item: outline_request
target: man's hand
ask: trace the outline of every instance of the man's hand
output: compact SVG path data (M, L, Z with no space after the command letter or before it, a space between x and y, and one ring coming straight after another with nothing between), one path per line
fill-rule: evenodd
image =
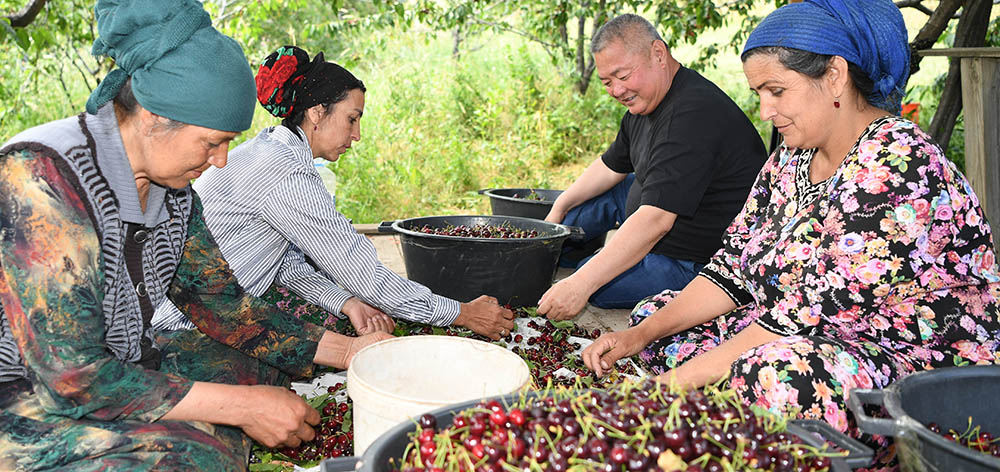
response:
M395 326L393 319L380 310L369 305L356 297L351 297L344 304L341 310L348 318L359 335L367 334L378 331L387 333L391 333Z
M641 351L646 345L637 326L621 331L604 334L583 350L581 356L586 366L593 371L597 376L601 376L611 370L617 360L634 355Z
M582 311L593 292L581 284L575 274L560 281L548 289L539 300L537 312L545 315L552 320L562 320L574 318Z
M514 315L512 311L498 305L498 301L493 297L483 295L468 303L462 303L460 314L452 324L465 327L481 335L497 340L511 332L514 326Z
M320 414L308 405L303 399L287 388L261 385L242 387L242 396L237 401L241 406L243 412L237 425L250 437L269 448L282 446L295 447L316 437L312 427L320 422Z

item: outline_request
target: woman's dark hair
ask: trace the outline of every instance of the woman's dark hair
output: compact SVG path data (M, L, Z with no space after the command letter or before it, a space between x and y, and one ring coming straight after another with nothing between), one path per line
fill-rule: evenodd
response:
M820 79L828 69L830 61L834 56L815 53L798 49L775 46L768 46L751 49L742 54L741 59L744 62L754 55L762 54L775 56L784 67L814 79ZM848 72L853 85L869 104L876 106L873 95L874 91L874 81L857 65L848 61Z
M127 79L113 99L113 104L124 116L129 117L137 113L139 104L132 90L131 83L131 78ZM180 128L186 125L185 123L164 117L168 121L165 123L160 123L155 126L163 130L172 130Z
M329 100L318 105L323 106L324 115L329 114L335 104L345 100L351 90L359 89L364 93L366 89L362 81L355 78L356 83L351 86ZM282 119L281 124L296 133L296 129L303 122L305 114L308 108L294 109L292 114Z

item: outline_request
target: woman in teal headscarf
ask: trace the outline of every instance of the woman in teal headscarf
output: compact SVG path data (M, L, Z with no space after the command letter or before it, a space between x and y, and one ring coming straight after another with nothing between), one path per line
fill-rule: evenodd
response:
M696 386L725 378L747 404L755 404L779 413L826 420L838 429L857 435L844 404L851 388L882 387L911 372L945 366L997 363L1000 344L1000 279L989 225L969 184L926 133L897 115L909 72L905 25L898 9L890 0L810 0L776 9L750 34L742 58L749 86L760 98L760 118L772 121L785 140L763 168L742 211L724 234L724 247L682 293L665 292L636 307L630 329L602 337L584 351L585 363L600 373L620 357L638 354L665 378Z
M229 142L250 126L256 97L253 75L239 45L215 30L200 3L193 0L99 0L96 7L99 36L93 53L113 57L117 66L87 100L87 113L23 131L0 148L0 379L0 470L245 470L252 438L268 446L295 445L312 438L320 415L285 387L290 377L309 376L315 363L344 368L357 348L390 336L380 332L361 338L349 338L300 321L243 292L205 226L201 204L188 182L210 166L224 166ZM167 297L198 327L194 330L155 331L150 322L155 307Z

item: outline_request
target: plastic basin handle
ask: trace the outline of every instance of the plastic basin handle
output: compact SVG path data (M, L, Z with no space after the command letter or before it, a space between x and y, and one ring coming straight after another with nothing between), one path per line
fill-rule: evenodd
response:
M383 221L379 224L378 229L378 233L393 233L397 232L391 227L397 220L392 220L390 221Z
M850 391L850 396L847 401L848 407L853 413L860 429L865 432L885 436L896 436L896 423L894 419L889 419L875 418L867 415L864 410L864 405L869 404L883 406L885 398L885 391L880 389L854 389Z
M874 452L871 448L857 440L846 435L838 431L825 421L815 420L795 420L794 424L807 431L817 434L837 447L842 450L848 452L848 456L843 460L850 468L857 468L869 466L874 458Z
M579 242L586 240L586 236L585 232L582 227L575 226L559 225L566 228L569 232L568 240Z

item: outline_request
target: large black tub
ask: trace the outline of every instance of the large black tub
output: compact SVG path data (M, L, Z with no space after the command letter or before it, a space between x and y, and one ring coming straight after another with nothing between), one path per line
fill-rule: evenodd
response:
M491 210L494 215L516 216L529 218L544 219L551 209L556 198L561 194L563 190L534 189L526 188L498 188L496 189L483 189L478 192L490 197ZM533 193L538 199L529 198Z
M985 453L972 450L932 432L926 425L932 422L937 423L943 431L953 430L965 432L971 419L973 425L995 435L1000 433L1000 410L994 402L1000 392L1000 365L942 368L921 372L904 377L883 390L863 389L851 390L848 405L856 418L859 428L868 433L894 437L902 469L912 471L1000 471L1000 460ZM863 409L866 404L883 405L891 419L870 417Z
M467 215L463 216L437 216L414 218L381 223L379 231L399 233L407 277L428 287L436 294L466 302L484 294L495 297L501 303L516 307L536 305L539 299L551 285L563 243L569 237L582 237L582 230L534 219L506 216ZM432 228L446 228L450 226L508 225L518 229L538 231L538 237L521 239L476 238L428 234L418 231L426 225Z
M346 472L350 471L371 472L390 472L394 469L390 463L391 459L401 459L410 440L408 435L416 430L416 423L412 421L405 421L394 427L375 440L361 456L326 459L321 464L321 472ZM869 465L872 457L872 451L861 443L838 432L824 422L813 420L795 420L787 423L787 431L801 439L802 443L821 448L826 440L832 442L837 448L850 454L846 457L839 457L832 459L831 472L844 472ZM480 401L475 400L441 408L431 412L436 418L438 425L451 425L454 414L475 406ZM516 393L500 397L503 403L510 404L517 400L520 394ZM528 397L537 396L541 392L531 392Z

